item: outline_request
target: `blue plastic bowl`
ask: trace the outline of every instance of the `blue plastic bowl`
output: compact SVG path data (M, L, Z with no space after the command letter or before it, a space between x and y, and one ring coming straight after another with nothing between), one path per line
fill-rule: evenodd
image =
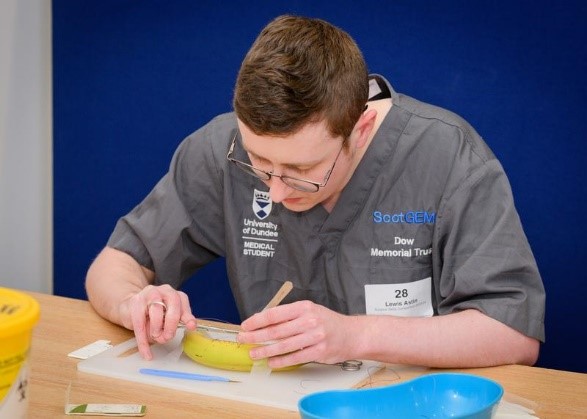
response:
M503 387L494 381L475 375L456 373L436 373L422 376L399 384L366 389L328 390L306 395L297 403L302 419L333 418L331 419L384 418L454 418L487 419L492 418L503 393Z

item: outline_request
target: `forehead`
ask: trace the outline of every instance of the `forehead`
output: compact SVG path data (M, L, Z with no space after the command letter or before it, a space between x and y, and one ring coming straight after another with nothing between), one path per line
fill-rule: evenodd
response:
M292 134L282 136L266 135L258 135L253 132L244 124L239 119L238 123L243 145L246 151L256 156L267 160L277 164L306 164L320 161L325 157L331 154L333 147L340 144L332 136L323 121L308 124L298 131Z

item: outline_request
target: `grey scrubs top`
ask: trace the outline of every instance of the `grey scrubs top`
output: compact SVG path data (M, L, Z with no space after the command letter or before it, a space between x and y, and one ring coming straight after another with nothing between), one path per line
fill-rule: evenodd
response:
M509 182L500 163L472 127L455 114L394 92L388 82L380 78L388 89L394 103L357 168L330 214L320 205L304 212L293 212L271 201L265 183L242 172L225 158L232 139L236 135L235 158L246 161L234 113L220 115L185 139L177 149L168 172L141 203L119 221L107 244L131 255L142 265L156 272L156 284L168 283L177 288L199 268L221 255L225 257L229 280L242 319L262 309L285 280L292 280L294 289L284 302L307 299L344 314L386 314L402 316L440 315L473 308L529 336L544 341L545 292L538 269L516 211Z

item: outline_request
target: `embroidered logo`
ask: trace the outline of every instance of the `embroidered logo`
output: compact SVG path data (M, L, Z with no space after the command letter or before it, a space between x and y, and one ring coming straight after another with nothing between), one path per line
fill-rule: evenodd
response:
M272 202L270 197L269 192L265 192L254 189L254 195L252 207L254 212L258 219L262 220L266 218L271 212L272 206Z

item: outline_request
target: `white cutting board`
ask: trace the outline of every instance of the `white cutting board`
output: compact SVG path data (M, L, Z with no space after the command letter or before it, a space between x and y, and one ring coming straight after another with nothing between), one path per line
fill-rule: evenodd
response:
M150 361L144 360L137 351L125 357L136 345L135 339L128 340L106 351L78 363L78 370L84 372L132 381L212 396L297 411L298 400L306 394L325 390L350 388L371 376L382 367L377 362L364 361L360 371L344 371L338 366L315 364L307 364L291 371L273 372L268 376L210 368L196 363L181 352L181 342L184 331L180 329L173 340L164 345L156 344L151 346L154 358ZM221 376L240 381L239 383L225 382L206 382L145 375L139 373L139 368L152 368Z

